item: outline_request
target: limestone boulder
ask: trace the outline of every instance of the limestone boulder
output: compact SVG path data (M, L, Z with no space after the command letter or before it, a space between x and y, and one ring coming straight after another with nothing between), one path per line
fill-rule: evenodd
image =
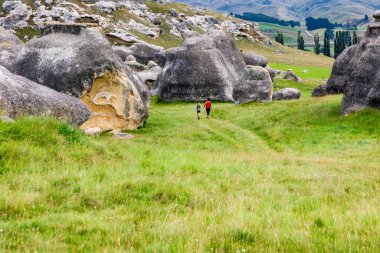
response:
M21 3L22 3L22 1L16 0L7 0L3 2L2 7L4 12L7 13L8 13L13 10Z
M1 27L0 28L0 64L10 70L13 66L16 58L18 54L21 50L23 46L23 44L21 40L16 36Z
M274 93L272 97L273 100L289 100L300 99L301 95L301 93L298 89L292 88L284 88Z
M329 94L327 92L326 90L327 84L321 84L321 85L315 88L312 93L312 97L321 97Z
M288 68L287 73L286 71L283 78L288 80L292 80L300 83L302 82L302 79L297 76L294 72L293 70L289 69Z
M21 1L9 1L9 0L4 2L3 7L6 12L7 10L7 16L6 14L4 18L1 25L2 26L7 29L9 29L24 28L28 26L28 21L32 14L32 9Z
M239 84L241 78L244 74L245 63L243 56L236 46L235 42L222 32L212 30L204 35L193 35L187 38L179 48L168 50L166 55L167 61L162 74L158 77L159 99L166 101L181 100L193 101L196 100L210 98L214 100L229 101L233 101L233 88Z
M18 56L13 70L18 74L56 90L82 99L93 112L93 116L83 124L82 128L88 127L92 128L98 127L103 131L129 129L135 129L143 125L148 115L147 107L143 100L137 83L129 69L124 66L118 56L113 52L111 46L100 29L96 28L88 28L78 25L51 25L42 30L42 37L33 39L26 44Z
M167 61L162 73L158 77L157 82L159 99L165 101L171 101L180 100L191 101L209 98L222 101L233 101L238 104L250 101L257 101L270 100L271 96L271 80L268 71L261 67L247 67L243 55L237 47L234 40L221 31L209 30L205 35L193 34L187 37L181 46L167 51L166 56Z
M375 22L369 25L366 32L357 45L354 45L348 48L336 59L331 76L327 83L327 87L334 87L337 89L343 90L343 97L341 109L341 113L344 115L354 112L366 107L371 107L380 109L380 25L380 12L374 13Z
M233 96L235 103L240 104L252 101L270 101L272 97L272 81L269 72L265 68L258 66L250 66L245 67L244 79L246 80L240 84L234 87Z
M158 46L153 45L143 42L139 43L136 43L130 47L122 49L123 48L118 47L114 47L118 55L122 58L124 58L129 55L133 55L136 58L137 62L138 62L144 65L148 64L149 61L153 61L155 62L162 67L164 66L166 61L165 58L165 52L163 48Z
M357 46L352 46L342 52L338 57L334 63L332 73L329 79L326 84L323 84L314 89L312 95L314 97L318 97L328 95L342 94L344 89L344 84L347 83L349 76L345 74L346 72L346 68L349 64L352 58L356 54Z
M158 77L162 72L162 68L159 66L155 66L150 68L149 68L146 70L138 72L136 74L151 91L155 91L157 88L156 82ZM155 94L155 93L156 92L152 93Z
M112 1L97 1L96 3L96 7L100 9L102 11L106 12L106 13L110 14L118 8L118 6L116 2Z
M88 120L91 116L91 111L87 105L80 100L71 96L64 94L58 92L45 86L36 83L24 77L13 74L4 67L0 65L0 110L11 118L15 118L19 116L28 115L44 115L56 117L56 118L67 121L74 125L79 126Z
M272 80L273 81L277 74L275 70L268 65L264 68L269 72L267 73L269 73Z
M253 52L246 52L248 53L244 53L244 59L247 65L257 66L266 67L268 63L268 61L265 57L260 55Z
M136 31L140 33L156 39L157 38L160 36L160 28L153 27L144 26L146 25L137 22L133 19L131 19L127 25L128 27L129 28Z

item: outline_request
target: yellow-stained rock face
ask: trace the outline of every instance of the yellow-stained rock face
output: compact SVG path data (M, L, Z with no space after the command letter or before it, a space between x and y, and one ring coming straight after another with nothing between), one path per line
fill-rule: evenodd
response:
M134 91L131 89L125 74L121 72L122 73L107 73L95 79L91 88L89 91L85 91L81 98L83 102L87 104L94 114L90 119L81 126L82 129L89 127L98 127L103 131L132 129L136 129L141 123L139 118L135 118L135 98Z

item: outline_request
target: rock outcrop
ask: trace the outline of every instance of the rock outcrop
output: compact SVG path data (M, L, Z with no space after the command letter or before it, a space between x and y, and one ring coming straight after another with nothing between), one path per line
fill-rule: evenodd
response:
M0 110L12 118L24 115L46 115L55 117L59 119L67 121L74 125L79 126L88 120L91 116L91 112L87 105L80 100L71 96L60 93L43 85L40 85L24 77L13 74L4 67L0 66Z
M160 100L167 101L183 100L188 101L210 98L214 100L229 101L234 101L237 103L242 103L252 101L266 101L271 99L272 82L269 73L263 68L247 67L243 55L237 47L234 41L223 32L214 30L209 30L205 35L193 34L187 38L179 48L175 48L167 51L166 58L167 61L162 73L158 78L157 82L158 88L158 96Z
M289 100L300 99L301 95L301 93L298 89L292 88L284 88L274 93L272 97L272 100Z
M27 28L25 32L28 33L32 30L43 28L46 23L56 22L64 24L87 23L97 24L107 31L110 41L116 44L129 46L136 42L141 42L148 36L154 39L165 36L164 40L168 39L173 42L176 39L181 39L193 31L205 32L209 29L216 29L224 31L237 38L245 38L251 41L266 43L270 41L261 33L258 25L252 22L244 21L225 15L221 19L220 16L212 15L212 12L193 6L173 6L174 9L166 10L168 1L152 1L157 4L151 5L152 0L148 1L136 0L119 0L115 1L103 0L89 0L71 1L61 0L57 1L49 0L44 1L38 0L27 1L17 0L1 0L2 12L0 16L0 25L8 29L12 29ZM153 59L162 67L163 63Z
M8 0L3 2L3 8L4 10L7 14L1 22L1 24L4 28L9 29L24 28L28 26L28 21L32 14L32 8L28 6L21 1L17 0L13 1Z
M380 108L380 10L374 14L375 22L369 25L366 32L357 45L354 45L348 48L336 59L330 79L328 80L327 87L335 87L343 90L343 97L341 109L341 113L345 115L366 107Z
M21 40L17 37L11 33L1 27L0 28L0 64L10 70L13 66L18 53L20 52L23 46L23 44Z
M141 96L139 87L131 72L126 68L115 54L102 32L97 28L87 28L77 25L54 25L46 28L42 31L43 37L33 39L26 44L18 56L13 70L18 74L56 90L82 99L90 108L93 112L93 116L80 127L99 127L102 131L128 129L134 129L143 125L148 115L147 108Z

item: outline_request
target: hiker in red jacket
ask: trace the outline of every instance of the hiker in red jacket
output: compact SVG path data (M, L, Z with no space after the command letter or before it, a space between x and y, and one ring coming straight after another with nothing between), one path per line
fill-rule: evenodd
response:
M210 117L210 112L212 109L212 104L209 98L208 97L204 106L206 108L207 116L208 120Z

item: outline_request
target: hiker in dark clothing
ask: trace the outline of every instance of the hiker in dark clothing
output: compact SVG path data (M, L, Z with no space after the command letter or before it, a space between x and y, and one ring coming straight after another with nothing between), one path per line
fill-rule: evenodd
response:
M210 117L210 113L212 109L212 104L209 98L208 97L204 106L206 108L207 116L208 120Z
M200 120L201 106L200 102L198 101L197 102L196 109L197 113L197 117L199 121Z

